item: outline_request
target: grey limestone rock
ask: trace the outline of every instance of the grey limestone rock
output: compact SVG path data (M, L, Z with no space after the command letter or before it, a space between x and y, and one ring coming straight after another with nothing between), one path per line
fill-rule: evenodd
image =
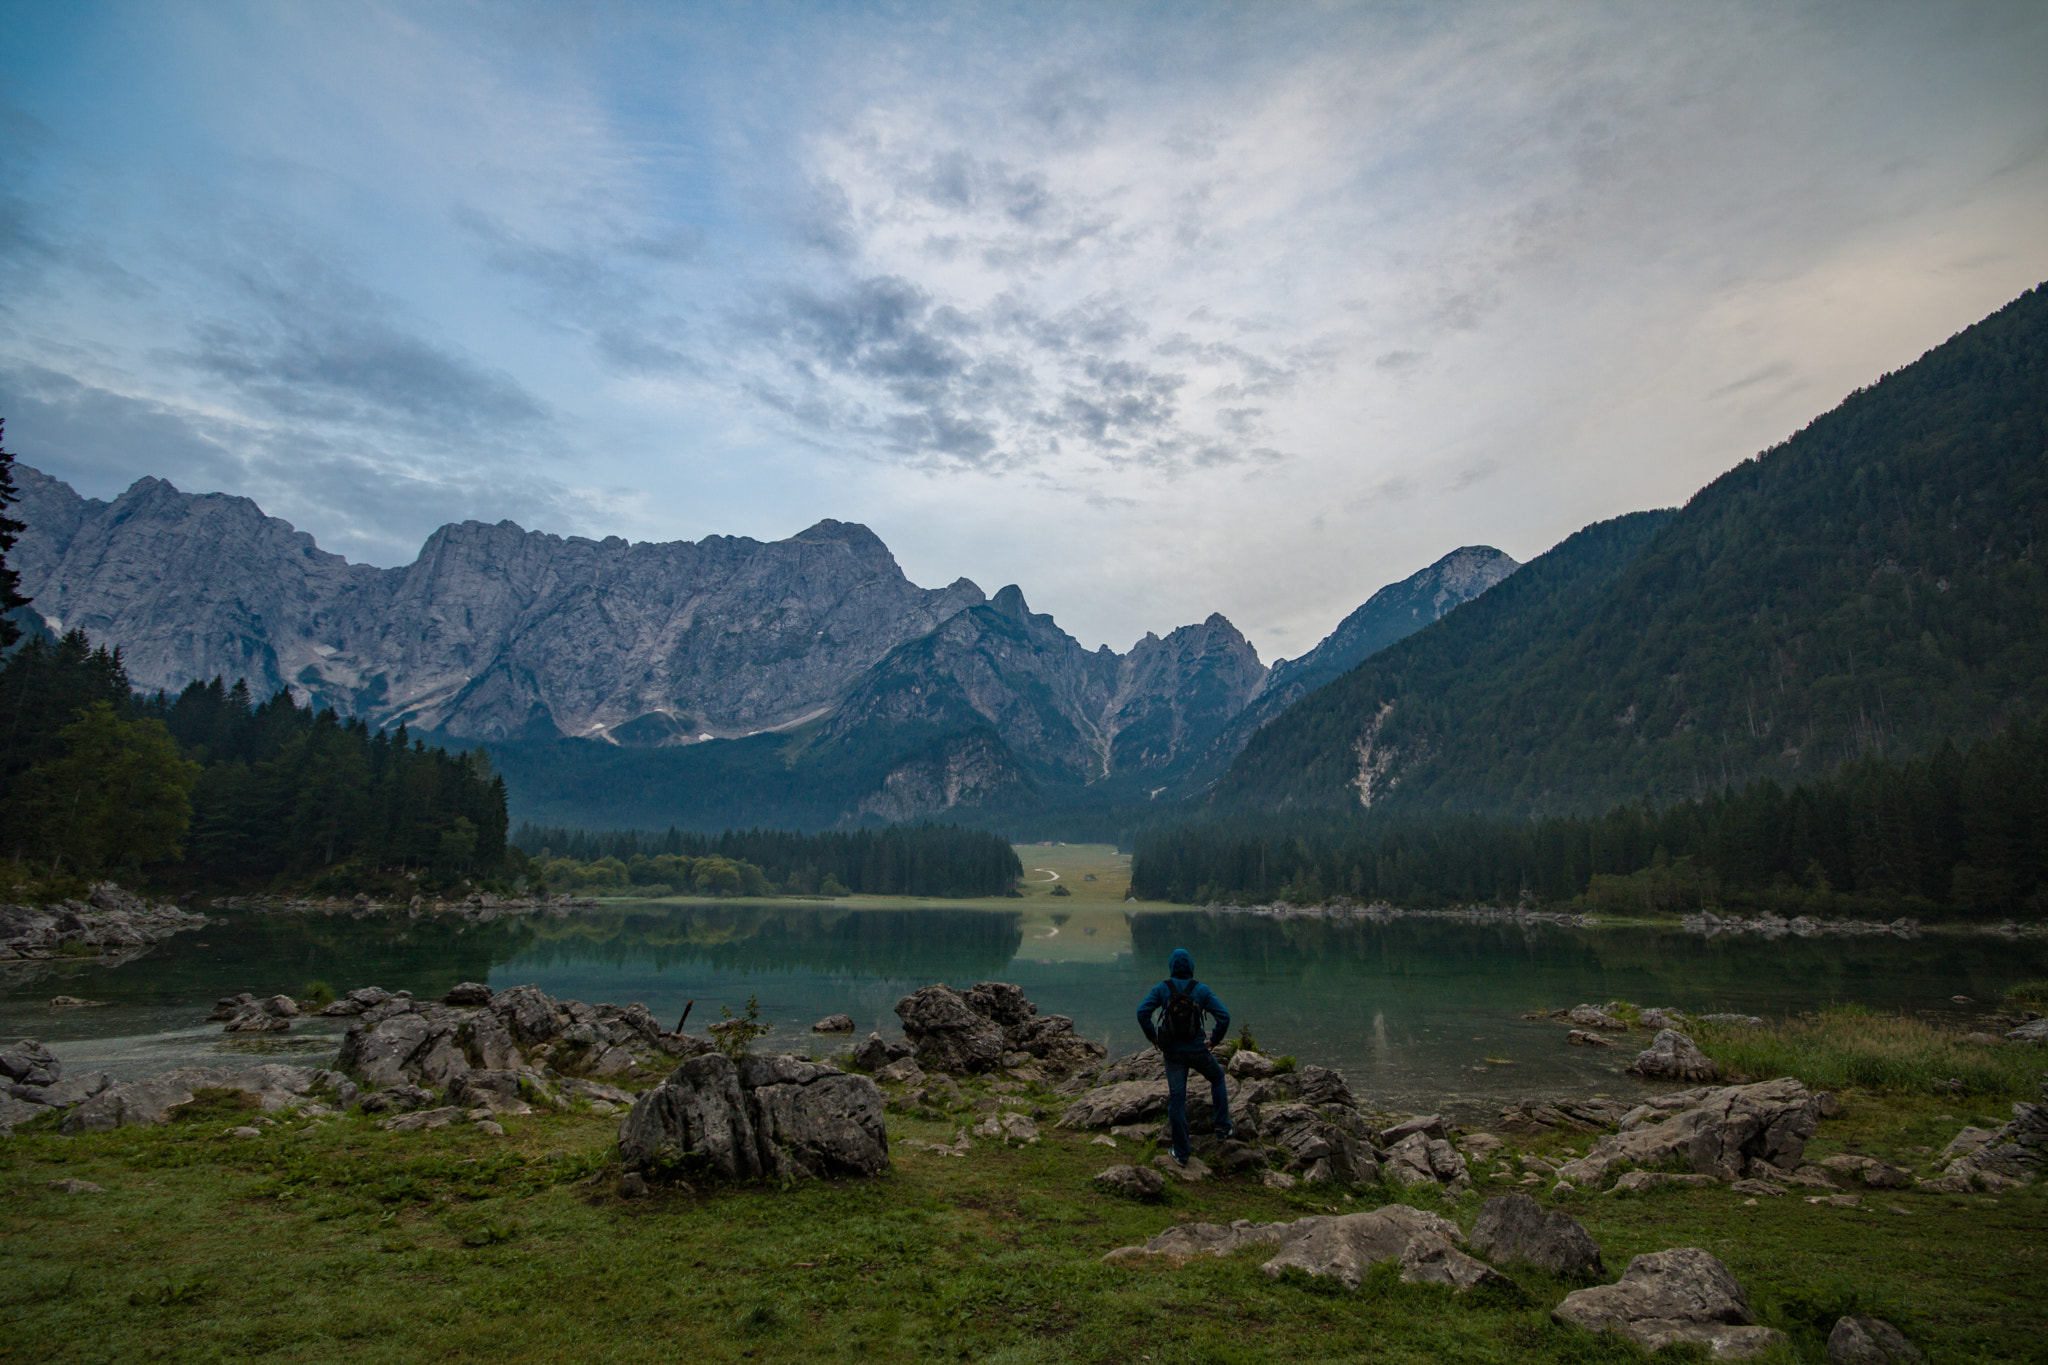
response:
M851 1032L856 1027L850 1015L839 1013L819 1020L811 1026L812 1032L825 1033Z
M744 1057L739 1065L714 1052L685 1061L660 1085L638 1096L620 1127L619 1147L626 1167L650 1179L700 1175L729 1180L878 1174L889 1167L882 1094L871 1079L803 1059Z
M1602 1048L1614 1046L1613 1040L1597 1033L1580 1029L1572 1029L1567 1036L1567 1043L1573 1046L1595 1047Z
M1163 1194L1166 1184L1164 1177L1156 1171L1127 1164L1119 1164L1105 1169L1093 1177L1093 1183L1113 1193L1144 1200L1156 1200Z
M1711 1082L1719 1077L1719 1067L1701 1051L1690 1037L1673 1029L1665 1028L1656 1033L1650 1048L1640 1052L1627 1069L1627 1073L1648 1079L1700 1082Z
M1454 1223L1447 1219L1398 1204L1356 1214L1299 1220L1288 1227L1273 1257L1262 1265L1262 1272L1275 1279L1291 1269L1316 1278L1331 1278L1349 1289L1358 1289L1370 1267L1381 1260L1402 1260L1418 1237L1429 1240L1423 1251L1437 1264L1431 1268L1404 1266L1403 1279L1427 1278L1441 1283L1460 1275L1475 1284L1479 1280L1441 1253L1464 1239Z
M1263 1079L1274 1075L1277 1069L1272 1060L1256 1052L1240 1049L1232 1055L1227 1065L1228 1074L1239 1079Z
M1497 1125L1502 1131L1519 1134L1537 1134L1554 1131L1591 1132L1613 1127L1629 1112L1629 1106L1616 1101L1594 1099L1551 1103L1524 1100L1502 1109Z
M1756 1326L1754 1313L1738 1282L1719 1259L1699 1248L1680 1248L1635 1257L1616 1284L1578 1290L1568 1295L1553 1313L1554 1319L1596 1332L1613 1331L1625 1335L1648 1351L1686 1342L1704 1348L1713 1359L1746 1359L1786 1341L1782 1333Z
M1583 1004L1571 1008L1565 1016L1568 1021L1583 1028L1623 1032L1627 1031L1627 1024L1599 1007Z
M863 1070L874 1072L893 1062L913 1055L913 1049L909 1043L902 1040L886 1040L878 1033L872 1033L853 1051L852 1060L855 1066Z
M151 1078L113 1084L70 1110L59 1129L65 1135L109 1131L118 1127L165 1122L174 1108L191 1103L201 1089L236 1089L256 1095L265 1113L316 1105L319 1101L310 1093L318 1087L333 1084L343 1079L335 1073L310 1068L271 1064L245 1068L183 1068Z
M1806 1142L1817 1132L1821 1101L1794 1078L1782 1078L1749 1085L1674 1092L1637 1107L1623 1117L1620 1132L1601 1138L1587 1156L1560 1165L1557 1174L1579 1188L1597 1184L1623 1162L1649 1169L1682 1159L1696 1172L1727 1182L1745 1177L1780 1177L1799 1168Z
M458 984L445 993L442 999L442 1003L453 1006L475 1006L488 1005L491 1001L493 993L487 985L475 982L464 982Z
M49 1049L36 1041L26 1039L16 1043L0 1053L0 1076L11 1082L32 1086L46 1086L54 1084L61 1079L62 1070L61 1063Z
M1497 1262L1524 1262L1557 1275L1570 1278L1597 1276L1605 1273L1600 1248L1583 1226L1566 1212L1546 1209L1527 1194L1513 1193L1485 1201L1475 1222L1469 1239L1472 1247Z
M1258 1223L1238 1219L1230 1224L1198 1223L1176 1224L1142 1244L1114 1249L1102 1258L1109 1264L1126 1264L1156 1257L1178 1265L1199 1256L1227 1256L1246 1248L1276 1245L1298 1225L1289 1223ZM1164 1181L1156 1173L1135 1168L1120 1168L1138 1170L1139 1174L1160 1181L1159 1189L1164 1190Z
M357 1105L366 1113L407 1112L433 1105L436 1097L433 1091L414 1085L397 1085L361 1095Z
M1645 1171L1631 1171L1622 1175L1612 1188L1612 1193L1640 1193L1655 1189L1675 1186L1698 1188L1718 1184L1712 1176L1694 1173L1672 1173Z
M1838 1320L1829 1337L1826 1348L1828 1365L1924 1365L1926 1356L1910 1343L1898 1329L1885 1320L1862 1314L1851 1314Z
M922 1069L957 1074L985 1072L1030 1061L1042 1073L1065 1075L1096 1065L1106 1054L1106 1048L1073 1032L1072 1021L1064 1016L1041 1016L1019 987L1010 983L982 982L964 991L941 985L927 986L898 1001L895 1010Z

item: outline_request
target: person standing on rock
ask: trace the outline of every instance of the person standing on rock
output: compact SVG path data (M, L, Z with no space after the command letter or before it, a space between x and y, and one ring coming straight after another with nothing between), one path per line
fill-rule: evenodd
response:
M1142 1031L1163 1053L1169 1093L1169 1123L1173 1159L1184 1166L1191 1153L1189 1128L1186 1116L1186 1098L1189 1069L1197 1071L1210 1082L1215 1135L1226 1140L1232 1135L1224 1071L1210 1051L1226 1036L1230 1017L1226 1008L1207 986L1195 981L1192 957L1185 949L1175 949L1169 958L1169 977L1154 987L1138 1008L1137 1017ZM1205 1038L1202 1020L1205 1014L1215 1018L1213 1031ZM1153 1017L1156 1011L1161 1017L1156 1025Z

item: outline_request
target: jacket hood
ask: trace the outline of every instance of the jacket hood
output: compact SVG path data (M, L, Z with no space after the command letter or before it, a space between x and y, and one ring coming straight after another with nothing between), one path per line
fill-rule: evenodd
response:
M1177 948L1172 953L1169 960L1169 975L1174 978L1193 979L1194 973L1192 955L1186 950Z

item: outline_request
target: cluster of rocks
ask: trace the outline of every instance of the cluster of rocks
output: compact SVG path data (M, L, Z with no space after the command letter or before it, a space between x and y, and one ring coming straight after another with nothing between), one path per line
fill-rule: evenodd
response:
M1589 1154L1558 1166L1556 1175L1576 1188L1597 1188L1622 1167L1651 1168L1684 1165L1695 1174L1721 1181L1778 1178L1802 1169L1805 1145L1816 1133L1820 1118L1834 1108L1832 1097L1788 1077L1749 1085L1695 1089L1661 1095L1632 1108L1619 1120L1618 1131L1598 1140Z
M340 1073L312 1068L278 1065L184 1068L146 1079L115 1083L104 1071L64 1080L61 1063L46 1047L32 1040L23 1040L0 1055L0 1137L11 1136L15 1125L49 1114L61 1114L57 1131L68 1136L131 1125L163 1123L177 1107L191 1103L202 1090L233 1090L252 1094L266 1115L289 1109L322 1115L336 1112L331 1103L353 1088Z
M1465 1161L1450 1140L1451 1128L1440 1115L1419 1116L1396 1122L1362 1108L1338 1071L1311 1065L1283 1073L1271 1059L1240 1049L1226 1062L1226 1089L1234 1132L1231 1138L1196 1137L1193 1148L1204 1169L1263 1170L1270 1183L1286 1186L1298 1181L1367 1184L1386 1177L1405 1187L1433 1186L1455 1191L1471 1186ZM1128 1055L1068 1082L1074 1094L1059 1122L1069 1129L1103 1129L1119 1136L1161 1138L1168 1096L1163 1057L1155 1049ZM1190 1086L1187 1109L1191 1130L1200 1134L1214 1122L1207 1086Z
M93 884L84 900L69 899L47 906L0 905L0 961L41 960L62 956L119 955L146 949L170 935L205 925L206 917L167 901L150 903L110 882Z
M1686 930L1710 936L1752 934L1766 938L1832 936L1865 936L1888 935L1909 939L1919 937L1921 930L1918 920L1902 916L1889 922L1846 919L1825 919L1804 915L1786 919L1768 910L1753 917L1727 916L1704 912L1683 916L1682 925Z
M927 986L899 1000L894 1009L902 1023L907 1050L922 1071L960 1075L1009 1070L1017 1080L1058 1081L1100 1062L1107 1054L1106 1047L1075 1032L1071 1018L1060 1015L1041 1015L1019 986L1010 983L982 982L964 991L940 984ZM880 1037L874 1036L865 1047L870 1054Z
M408 992L388 992L376 987L357 989L323 1009L322 1014L356 1017L342 1041L338 1065L374 1089L409 1084L442 1090L475 1071L545 1080L547 1071L561 1075L607 1077L645 1075L672 1059L688 1058L714 1050L711 1041L663 1029L643 1005L588 1004L554 1000L532 984L495 992L481 983L461 983L436 1002L414 1000Z
M1102 1258L1114 1266L1161 1262L1174 1266L1251 1249L1267 1256L1260 1269L1271 1278L1297 1274L1358 1290L1375 1264L1394 1263L1402 1282L1442 1284L1460 1292L1486 1288L1519 1294L1520 1288L1505 1271L1524 1265L1581 1282L1606 1275L1601 1250L1586 1229L1566 1212L1547 1209L1524 1193L1487 1200L1467 1237L1450 1218L1398 1204L1360 1213L1310 1217L1287 1222L1183 1223L1167 1229L1141 1245L1116 1248ZM1649 1352L1673 1345L1693 1346L1715 1360L1752 1358L1790 1345L1782 1333L1758 1324L1755 1311L1727 1265L1703 1249L1684 1246L1634 1257L1616 1283L1591 1285L1569 1292L1551 1314L1557 1322L1624 1336ZM1839 1320L1830 1343L1830 1361L1916 1361L1920 1355L1888 1322L1858 1315ZM1855 1354L1870 1342L1891 1355Z
M259 999L249 992L219 999L208 1018L213 1021L225 1021L223 1033L268 1033L289 1031L293 1018L300 1017L301 1012L296 1002L281 994Z

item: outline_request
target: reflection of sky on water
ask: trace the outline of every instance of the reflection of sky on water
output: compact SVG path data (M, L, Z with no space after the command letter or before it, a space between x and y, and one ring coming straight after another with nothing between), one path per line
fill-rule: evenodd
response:
M1634 1091L1618 1071L1632 1052L1568 1049L1561 1028L1520 1018L1536 1008L1618 998L1689 1009L1781 1014L1839 1001L1947 1012L1952 994L1994 1001L2013 981L2048 976L2048 947L1971 936L1759 942L1634 929L1596 931L1406 919L1389 924L1165 912L1077 911L1059 925L1015 909L875 909L807 905L668 905L477 925L428 916L280 915L223 919L117 968L74 962L20 970L0 984L0 1033L48 1040L71 1067L133 1076L182 1064L250 1058L326 1062L342 1021L303 1021L285 1041L231 1042L204 1018L215 997L241 990L298 994L315 979L342 990L369 983L435 997L459 980L484 979L497 988L533 981L559 998L644 1003L668 1023L694 1000L693 1031L757 996L773 1045L821 1051L842 1043L809 1034L809 1022L837 1011L853 1015L860 1030L895 1031L895 1000L930 981L1016 980L1044 1011L1071 1015L1081 1031L1120 1052L1141 1046L1133 1011L1174 946L1191 949L1201 975L1268 1050L1343 1068L1361 1095L1390 1108L1471 1107L1524 1095ZM60 992L107 1002L99 1008L51 1012L46 1001Z

